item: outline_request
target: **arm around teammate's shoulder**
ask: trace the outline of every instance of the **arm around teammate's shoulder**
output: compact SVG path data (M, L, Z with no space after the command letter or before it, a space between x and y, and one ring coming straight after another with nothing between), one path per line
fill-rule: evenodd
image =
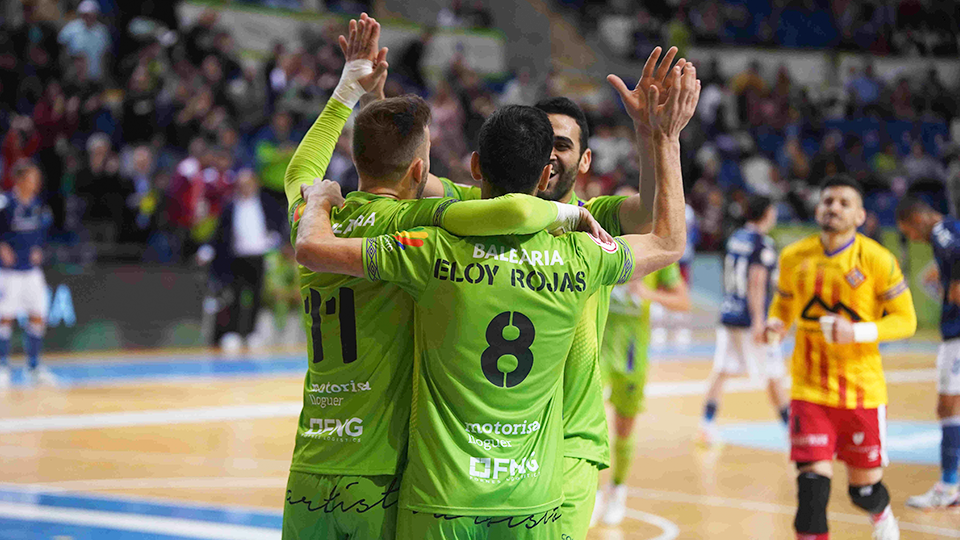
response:
M340 186L336 182L325 180L318 184L301 186L301 194L305 202L299 220L295 245L296 262L312 271L364 277L363 252L363 238L338 238L334 233L329 214L340 193Z

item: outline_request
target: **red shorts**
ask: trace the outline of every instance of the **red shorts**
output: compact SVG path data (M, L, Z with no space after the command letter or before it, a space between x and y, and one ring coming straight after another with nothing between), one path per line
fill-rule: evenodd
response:
M885 446L886 438L885 406L874 409L841 409L802 401L792 400L790 408L791 460L797 462L831 461L836 457L852 468L875 468L888 464Z

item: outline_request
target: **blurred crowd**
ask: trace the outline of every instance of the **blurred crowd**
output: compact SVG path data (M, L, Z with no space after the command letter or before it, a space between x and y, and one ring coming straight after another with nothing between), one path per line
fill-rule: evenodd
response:
M801 47L826 47L882 54L952 56L960 51L956 30L960 21L960 4L954 0L648 0L555 0L558 5L567 7L576 16L584 33L596 33L620 46L614 48L637 58L645 56L644 51L661 42L667 42L678 46L722 44L754 46Z

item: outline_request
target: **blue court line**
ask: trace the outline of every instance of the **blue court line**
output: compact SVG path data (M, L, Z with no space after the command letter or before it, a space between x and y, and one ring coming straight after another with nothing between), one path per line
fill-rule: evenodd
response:
M151 534L138 531L125 531L106 528L35 521L25 521L0 518L0 540L32 540L58 538L68 538L72 540L190 540L183 537Z
M109 497L92 494L64 493L8 489L0 487L0 502L16 503L47 507L102 511L123 514L174 518L215 523L279 529L283 519L279 512L260 511L238 508L225 508L200 504L170 503L150 500L120 497Z

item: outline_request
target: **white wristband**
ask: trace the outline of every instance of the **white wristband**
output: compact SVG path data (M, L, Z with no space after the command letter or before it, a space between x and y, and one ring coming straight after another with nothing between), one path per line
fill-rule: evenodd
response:
M878 341L878 329L876 323L872 322L853 323L854 341L858 343L869 343Z
M555 235L559 235L576 230L580 222L580 208L575 205L561 203L554 201L554 203L557 207L558 213L556 220L547 227L548 232Z
M352 109L366 92L366 91L357 80L374 72L372 61L363 59L348 61L344 66L341 78L336 88L334 89L332 97L341 103Z

